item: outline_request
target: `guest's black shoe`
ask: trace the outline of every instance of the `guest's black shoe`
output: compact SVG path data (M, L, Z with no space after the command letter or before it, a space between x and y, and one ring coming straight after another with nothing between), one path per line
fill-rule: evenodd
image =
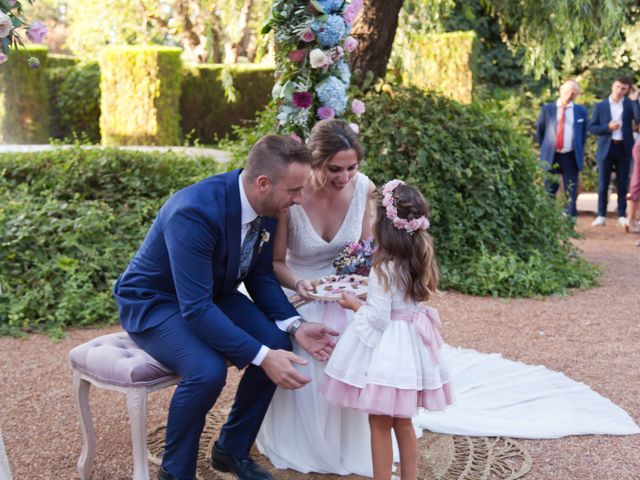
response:
M173 476L162 467L160 467L157 478L159 480L178 480L177 477Z
M230 454L222 450L214 443L211 456L211 463L214 469L223 472L232 472L241 480L273 480L272 475L249 457L245 459L236 459Z

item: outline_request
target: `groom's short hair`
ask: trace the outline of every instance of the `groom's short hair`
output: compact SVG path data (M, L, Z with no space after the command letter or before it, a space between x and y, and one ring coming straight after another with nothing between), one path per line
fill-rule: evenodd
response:
M249 153L246 163L245 174L251 182L261 175L265 175L269 177L274 184L278 183L285 175L288 168L291 163L298 163L311 165L312 159L311 154L305 145L290 137L277 135L266 135L259 140L252 148Z

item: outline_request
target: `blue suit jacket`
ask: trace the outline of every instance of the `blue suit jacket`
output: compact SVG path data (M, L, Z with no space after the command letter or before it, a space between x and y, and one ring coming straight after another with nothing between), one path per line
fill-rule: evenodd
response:
M177 192L163 205L138 251L113 288L123 329L132 332L140 332L166 321L185 321L194 333L207 331L206 338L211 339L211 329L215 329L214 347L239 367L247 365L259 351L261 344L239 327L216 305L216 301L237 290L240 251L241 207L238 180L240 169L206 179ZM249 272L244 281L247 289L256 305L272 320L282 320L298 314L287 299L273 273L272 260L272 240L259 245L266 234L262 233L256 245ZM263 217L262 228L273 238L277 220Z
M537 123L536 138L541 150L541 159L546 162L551 166L554 162L557 126L557 109L556 102L546 104L542 108ZM588 113L587 108L581 105L574 104L573 143L573 149L577 165L579 171L583 171L584 161L584 149L587 133L587 129Z
M604 160L608 154L611 143L611 132L608 127L611 117L609 100L608 98L594 105L591 121L589 125L589 129L592 134L599 136L597 145L596 160L599 162ZM640 108L637 101L632 101L625 97L623 101L622 129L624 150L629 156L634 143L632 128L632 118L640 123Z

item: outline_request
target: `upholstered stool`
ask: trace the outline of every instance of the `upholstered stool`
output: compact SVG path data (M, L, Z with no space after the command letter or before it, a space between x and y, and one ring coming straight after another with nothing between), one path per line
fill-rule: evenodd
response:
M89 391L91 384L99 388L118 391L127 394L127 405L130 418L134 469L133 480L148 480L149 476L147 457L146 416L147 393L177 384L180 378L146 353L133 342L126 332L101 336L70 350L69 356L73 372L73 378L77 407L79 411L83 442L82 450L78 463L78 470L81 480L90 479L92 465L95 455L95 431L89 405Z

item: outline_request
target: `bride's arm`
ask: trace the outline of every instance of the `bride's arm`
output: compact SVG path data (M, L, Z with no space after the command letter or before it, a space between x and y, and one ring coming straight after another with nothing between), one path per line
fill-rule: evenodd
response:
M370 239L373 235L373 226L375 219L375 204L374 193L376 188L375 184L371 181L369 181L368 194L368 200L365 209L363 218L363 222L360 240L366 240Z
M286 255L288 240L288 211L279 216L273 246L273 270L280 284L285 287L295 291L304 298L307 298L306 291L314 288L308 280L299 278L286 263Z

